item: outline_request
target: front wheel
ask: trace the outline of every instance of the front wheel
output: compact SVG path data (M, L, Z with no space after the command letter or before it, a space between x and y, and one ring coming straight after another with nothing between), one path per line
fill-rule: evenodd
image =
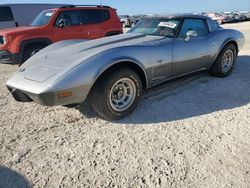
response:
M141 96L142 90L142 85L141 80L137 73L130 69L126 68L122 69L119 69L115 71L110 72L106 75L99 79L91 92L91 102L93 107L98 114L105 119L110 120L117 120L125 117L132 113L139 101Z

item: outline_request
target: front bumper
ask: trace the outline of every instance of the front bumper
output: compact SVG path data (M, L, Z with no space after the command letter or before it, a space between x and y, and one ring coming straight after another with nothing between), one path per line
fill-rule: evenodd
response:
M3 64L19 64L20 60L20 58L19 54L14 54L6 50L0 50L0 63Z
M84 85L58 91L56 91L50 92L50 91L38 94L33 93L15 88L8 85L7 86L7 87L10 92L13 96L16 101L21 102L34 102L44 106L53 106L62 105L79 104L83 102L87 97L90 90L90 89L89 85ZM60 98L59 99L58 94L62 92L71 92L73 96L68 97Z
M24 91L7 86L8 89L16 101L21 102L31 102L33 101L39 104L47 106L52 106L56 105L55 98L54 94L52 93L36 94L25 91Z

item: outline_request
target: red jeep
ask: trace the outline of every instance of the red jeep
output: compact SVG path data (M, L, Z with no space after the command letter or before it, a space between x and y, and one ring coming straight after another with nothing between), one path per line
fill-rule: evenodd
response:
M71 39L94 39L113 35L122 34L123 32L121 23L115 9L107 6L78 6L71 5L53 9L45 10L31 23L29 27L23 27L0 30L0 63L11 64L21 64L38 51L54 42Z

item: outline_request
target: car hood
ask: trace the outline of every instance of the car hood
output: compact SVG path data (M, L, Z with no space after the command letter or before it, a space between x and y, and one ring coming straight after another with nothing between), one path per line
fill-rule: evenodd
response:
M84 63L88 59L92 57L108 50L120 47L139 45L153 45L155 41L165 38L160 36L152 36L140 34L136 34L128 33L130 34L125 34L109 37L88 41L70 45L63 47L53 49L51 46L47 48L51 48L48 53L45 47L44 51L47 53L43 53L43 50L31 58L19 68L25 69L25 78L31 80L39 82L43 82L45 81L60 71L65 72L73 68L78 65Z
M13 28L1 29L0 31L0 35L7 35L14 34L22 32L32 31L38 27L15 27L17 28Z

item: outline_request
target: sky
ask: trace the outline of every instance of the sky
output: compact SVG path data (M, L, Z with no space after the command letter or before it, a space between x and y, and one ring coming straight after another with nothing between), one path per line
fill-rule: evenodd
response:
M16 3L52 3L81 4L81 5L86 4L98 4L102 3L104 5L108 5L113 7L117 9L119 14L156 14L177 13L188 13L192 12L213 11L234 11L243 10L241 11L250 10L250 0L69 0L35 0L37 1L31 0L0 0L1 4Z

